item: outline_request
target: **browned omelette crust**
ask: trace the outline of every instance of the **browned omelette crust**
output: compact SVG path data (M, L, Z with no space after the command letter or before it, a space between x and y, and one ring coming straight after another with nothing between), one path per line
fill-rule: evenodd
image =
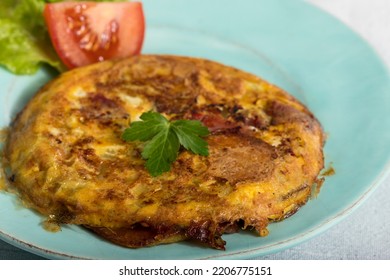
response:
M324 136L321 126L307 108L282 90L248 73L210 61L186 57L145 55L117 61L109 61L67 72L44 87L18 116L13 124L5 148L5 154L11 170L13 183L27 203L54 222L84 225L113 242L130 247L140 247L188 239L195 240L215 248L224 248L223 233L236 231L240 228L253 228L261 235L266 235L268 222L281 220L297 211L307 200L323 164L323 152ZM151 177L145 169L140 153L144 144L139 142L125 143L121 138L122 131L147 110L156 110L171 119L199 119L213 132L207 139L210 155L206 158L182 150L171 171L156 178Z

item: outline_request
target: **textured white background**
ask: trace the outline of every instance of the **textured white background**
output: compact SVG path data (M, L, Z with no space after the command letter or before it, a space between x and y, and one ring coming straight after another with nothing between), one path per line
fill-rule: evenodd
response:
M375 192L369 197L367 201L344 220L324 233L302 244L278 253L261 258L264 259L382 259L390 260L390 175L380 184ZM390 0L307 0L332 14L354 30L369 42L386 64L390 67ZM0 242L0 259L29 259L38 257L20 250L1 241Z
M390 173L386 178L368 200L344 220L324 233L303 244L275 254L264 257L261 259L347 259L351 260L358 259L381 259L390 260ZM369 42L390 69L390 0L307 0L311 3L332 14ZM389 126L382 129L390 129Z

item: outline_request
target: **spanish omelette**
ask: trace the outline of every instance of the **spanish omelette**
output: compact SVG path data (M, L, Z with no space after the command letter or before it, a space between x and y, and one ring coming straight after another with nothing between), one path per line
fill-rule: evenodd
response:
M157 55L141 55L121 60L107 61L67 72L43 87L18 115L12 124L4 148L4 156L10 171L10 181L26 204L45 216L52 223L82 225L108 240L121 245L134 248L187 240L193 240L213 248L225 249L222 234L250 228L261 236L267 235L267 224L282 220L295 213L310 197L313 185L320 181L319 174L324 165L323 148L325 137L320 123L306 107L283 90L253 75L219 63L198 58ZM124 142L121 137L124 130L143 113L151 110L159 112L169 119L197 119L208 127L211 133L206 139L209 146L209 156L203 157L182 149L169 172L153 178L145 168L141 153L144 142Z

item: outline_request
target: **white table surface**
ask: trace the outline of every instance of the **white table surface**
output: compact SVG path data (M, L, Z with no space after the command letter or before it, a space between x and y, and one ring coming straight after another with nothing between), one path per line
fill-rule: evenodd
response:
M346 259L350 260L359 259L390 259L390 175L389 173L372 195L357 209L345 219L322 234L302 244L278 253L259 258L260 259L332 259L337 260ZM369 42L390 69L390 0L308 0L338 18ZM40 259L40 257L21 250L0 240L0 259Z

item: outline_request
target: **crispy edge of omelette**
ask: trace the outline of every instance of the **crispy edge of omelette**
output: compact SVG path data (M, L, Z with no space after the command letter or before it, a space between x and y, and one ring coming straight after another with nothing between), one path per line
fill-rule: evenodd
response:
M286 191L278 197L276 202L271 199L254 199L252 207L268 201L270 210L261 217L246 217L241 213L236 213L229 219L225 213L232 209L222 210L218 217L194 219L185 225L175 224L174 218L166 219L157 218L137 221L123 226L119 224L89 223L88 219L75 217L66 204L66 199L60 203L53 198L46 200L28 189L33 186L13 175L14 185L26 185L18 189L24 201L33 208L50 217L54 215L53 222L81 224L114 243L129 247L141 247L174 242L187 239L198 241L214 248L223 249L225 244L221 237L223 233L236 232L241 228L255 228L260 235L266 235L268 222L279 221L295 213L310 198L311 186L318 181L318 173L323 167L323 159L322 148L325 138L319 123L310 111L295 99L280 89L248 73L210 61L192 58L168 56L141 56L124 60L107 62L70 72L46 85L18 116L15 120L10 138L6 145L6 157L15 170L15 162L10 155L15 151L14 142L27 134L34 137L31 124L36 116L40 116L42 110L40 104L51 100L62 91L66 91L60 81L66 81L65 85L69 86L91 80L100 83L100 88L106 90L121 87L127 83L134 83L140 86L158 82L162 85L152 84L161 93L155 95L148 93L156 110L174 118L199 119L213 131L208 141L215 153L208 159L209 169L203 179L218 178L217 188L227 183L234 186L241 182L255 182L263 177L262 173L256 174L256 165L248 165L248 157L256 156L256 150L235 149L235 145L245 138L249 147L255 145L262 151L265 143L271 146L278 141L277 149L265 148L263 153L259 153L258 160L265 154L281 161L290 160L299 153L303 159L300 171L291 163L292 171L285 167L278 169L279 175L287 177L296 171L298 174L294 180L299 182L299 174L307 177L303 183ZM171 173L177 176L179 181L190 178L191 172L182 176L182 169L191 170L193 166L193 156L184 151L180 156ZM256 97L246 93L242 80L251 85L262 84L264 94ZM95 95L91 102L96 102L104 107L108 103L115 107L115 103L108 101L111 97ZM16 149L28 151L30 143L19 143ZM170 72L165 76L159 72L159 66L167 67ZM311 141L307 152L301 147L306 138ZM172 80L179 85L181 93L170 87ZM222 147L231 153L227 156L220 153L221 143L226 146ZM264 163L263 174L274 168ZM242 159L234 161L230 158L239 159L239 153L245 153ZM291 137L282 137L285 128ZM100 81L101 77L110 80L106 84ZM97 118L97 122L107 122L107 119ZM120 80L130 74L131 80ZM258 106L262 106L259 114L255 114ZM147 70L143 69L142 63L146 63ZM241 102L251 105L242 106ZM265 188L265 192L273 190ZM43 152L42 157L48 156Z

